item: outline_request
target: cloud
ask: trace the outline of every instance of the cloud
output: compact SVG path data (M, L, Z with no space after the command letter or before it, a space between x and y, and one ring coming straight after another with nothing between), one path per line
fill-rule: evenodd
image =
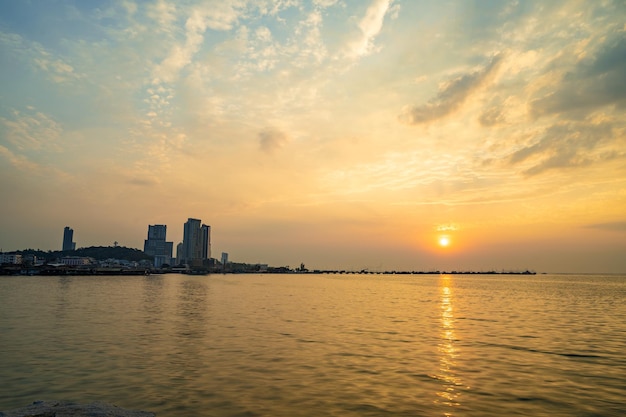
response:
M609 36L599 48L594 56L580 60L573 68L565 74L555 90L531 102L531 114L536 117L550 114L579 113L586 114L600 107L610 105L616 105L622 108L626 107L626 83L623 78L626 73L626 33L622 31L615 35Z
M173 30L173 24L176 20L176 6L172 3L168 3L164 0L159 0L153 4L148 6L147 11L147 16L151 18L159 24L159 29L169 32Z
M120 4L126 11L129 15L132 15L136 13L138 8L136 3L135 3L131 1L124 0L120 2Z
M437 226L436 227L436 231L441 232L451 231L455 231L459 230L459 226L456 224L452 223L450 224L441 224Z
M482 112L479 118L479 121L482 126L488 127L500 124L504 122L505 118L501 107L491 107Z
M271 128L266 128L259 133L259 137L261 150L267 153L272 153L280 149L286 145L289 141L288 136L284 133L278 130Z
M436 190L445 190L445 194L449 195L456 194L460 191L476 185L476 181L481 181L474 170L472 158L467 155L439 155L422 150L389 151L377 156L374 160L346 165L326 172L320 179L326 189L335 189L343 196L364 193L400 192L404 195L409 195L412 191L429 189ZM426 200L426 196L422 194L419 199Z
M612 231L619 232L626 232L626 221L617 221L615 222L608 222L602 223L590 224L585 227L593 229Z
M21 36L17 34L12 33L0 32L0 44L7 48L13 49L15 51L23 51L24 42Z
M158 184L157 180L153 178L149 178L145 177L143 178L133 177L135 178L130 178L125 182L128 184L141 187L152 187Z
M17 154L1 144L0 145L0 160L5 159L13 169L9 169L9 171L20 171L20 176L23 176L23 180L33 179L38 182L43 181L49 181L56 185L69 180L72 178L67 172L49 165L41 164L34 161L23 155ZM1 162L0 167L3 170L9 167ZM3 171L0 175L6 175Z
M193 57L199 49L204 39L203 34L206 29L206 26L200 13L195 12L187 19L186 30L186 40L184 44L177 44L172 47L168 56L155 69L153 84L159 84L163 82L169 83L175 81L178 76L179 71L190 63Z
M426 104L410 107L405 109L400 116L400 120L406 123L414 125L421 124L436 120L444 117L459 109L464 102L477 90L491 81L496 73L504 57L500 54L493 57L487 65L480 70L462 75L448 82L440 89L439 93Z
M40 43L28 40L17 34L0 32L0 44L10 50L17 57L28 60L34 64L33 67L37 70L45 72L52 81L59 83L73 81L84 77L84 75L76 72L74 67L67 63L65 59L56 55L52 52L43 47Z
M280 54L291 56L291 63L294 67L305 68L312 64L316 66L323 62L328 53L321 35L321 29L323 25L323 18L321 10L314 10L305 15L298 23L294 30L292 38L282 47L277 44L273 47L280 49Z
M510 155L509 162L514 165L526 162L530 165L523 173L530 176L536 175L555 168L568 168L587 165L601 161L605 161L626 156L610 146L603 146L613 138L613 128L611 124L605 123L594 125L579 123L551 125L537 141L516 151Z
M206 24L211 30L221 31L230 30L239 18L239 12L238 8L244 4L236 0L234 1L227 1L219 0L217 1L213 1L209 6L205 5L200 8L206 17Z
M358 25L361 33L359 39L351 43L351 55L357 57L366 55L372 52L374 47L373 42L374 39L382 29L385 16L390 6L392 0L375 0L368 8L365 15L361 20Z
M216 2L209 7L198 7L189 11L188 17L185 23L185 42L181 44L176 44L170 49L170 53L155 69L153 76L153 84L167 83L174 82L178 77L179 71L191 63L194 56L200 49L204 41L204 34L207 28L218 31L223 31L230 30L239 17L238 13L233 4L226 2ZM172 12L167 9L156 18L169 22L173 19Z
M0 122L6 129L6 138L13 146L22 151L39 151L45 149L58 149L58 140L63 130L60 124L48 116L32 108L25 114L16 110L12 110L12 120L0 116Z
M5 147L0 144L0 155L8 161L14 168L30 173L37 173L41 171L41 166L23 156L15 154Z
M314 4L320 7L325 8L329 7L335 4L339 0L314 0Z

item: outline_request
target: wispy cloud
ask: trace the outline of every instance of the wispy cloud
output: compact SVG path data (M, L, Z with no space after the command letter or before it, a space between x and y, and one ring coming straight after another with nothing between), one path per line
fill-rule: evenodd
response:
M0 32L0 45L11 50L16 57L27 60L33 69L45 73L49 79L57 83L63 83L77 80L84 77L84 74L78 73L72 65L67 62L67 58L62 57L45 48L41 43L26 39L19 35L12 33Z
M64 186L68 180L72 180L72 176L63 170L50 165L40 163L25 155L17 153L0 144L0 160L4 159L12 169L13 173L18 172L20 176L27 176L29 181L52 183L53 186ZM0 164L6 170L7 164Z
M158 182L155 178L145 177L132 177L127 180L126 183L132 185L142 187L152 187L158 184Z
M153 84L170 83L176 80L181 69L188 65L201 46L203 41L203 34L207 27L206 19L200 11L194 10L188 18L185 25L186 31L186 38L184 44L177 44L172 47L167 57L155 68L152 82Z
M364 16L360 21L358 25L360 32L359 38L350 43L350 55L357 57L363 56L372 52L375 48L373 41L382 29L385 17L390 7L392 0L375 0L368 8Z
M60 150L59 138L63 130L60 124L47 115L40 112L31 107L24 110L26 111L13 110L11 119L0 117L0 123L4 126L6 138L18 151Z
M555 89L541 97L534 100L531 104L531 111L534 116L574 113L573 118L583 116L604 106L615 105L622 109L626 108L626 83L623 78L626 73L626 33L623 29L618 32L606 37L593 56L582 58L575 67L565 73Z
M463 74L448 81L441 87L439 93L426 104L413 106L405 108L400 116L400 120L406 123L413 125L427 123L448 116L460 108L473 93L490 82L496 73L503 59L503 54L492 57L487 65L481 69L476 71Z
M168 32L172 32L175 28L174 24L177 19L177 9L175 3L169 2L165 0L158 0L157 2L147 5L147 16L156 21L158 25L155 29ZM133 10L136 10L136 5Z
M30 160L24 156L16 154L4 146L0 145L0 155L7 161L15 168L25 172L34 173L41 171L40 165Z
M514 152L509 159L512 164L518 164L524 162L529 162L528 167L523 171L527 175L536 175L555 168L572 168L607 161L613 159L626 157L626 152L620 151L613 146L604 147L613 137L613 129L610 124L604 123L595 125L589 124L572 123L570 124L559 124L550 127L537 138L536 142L526 146Z
M441 232L454 231L458 231L460 228L458 224L457 224L451 223L453 224L441 224L436 226L436 231Z
M482 126L488 127L497 125L503 123L505 120L505 116L501 107L492 107L483 111L479 118L479 121Z
M610 222L590 224L586 226L587 228L603 230L618 232L626 232L626 221L617 221L615 222Z

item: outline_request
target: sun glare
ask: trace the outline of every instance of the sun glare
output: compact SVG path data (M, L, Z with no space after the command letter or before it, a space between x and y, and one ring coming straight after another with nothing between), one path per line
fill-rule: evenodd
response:
M449 246L450 242L450 238L447 236L440 236L438 242L441 247L445 247Z

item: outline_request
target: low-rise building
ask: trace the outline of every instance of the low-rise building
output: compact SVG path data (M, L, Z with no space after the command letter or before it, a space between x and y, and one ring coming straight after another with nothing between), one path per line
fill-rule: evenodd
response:
M84 266L89 265L93 263L93 259L89 257L65 257L60 259L60 263L61 263L68 266Z
M4 253L0 253L0 264L22 264L22 255L20 254Z

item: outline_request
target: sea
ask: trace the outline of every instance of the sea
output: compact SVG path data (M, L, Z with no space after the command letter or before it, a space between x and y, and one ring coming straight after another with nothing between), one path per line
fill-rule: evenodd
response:
M197 276L170 274L145 276L38 276L0 277L0 411L20 408L39 400L85 403L99 401L130 409L152 411L159 417L208 416L626 416L626 275L509 275L237 274Z

